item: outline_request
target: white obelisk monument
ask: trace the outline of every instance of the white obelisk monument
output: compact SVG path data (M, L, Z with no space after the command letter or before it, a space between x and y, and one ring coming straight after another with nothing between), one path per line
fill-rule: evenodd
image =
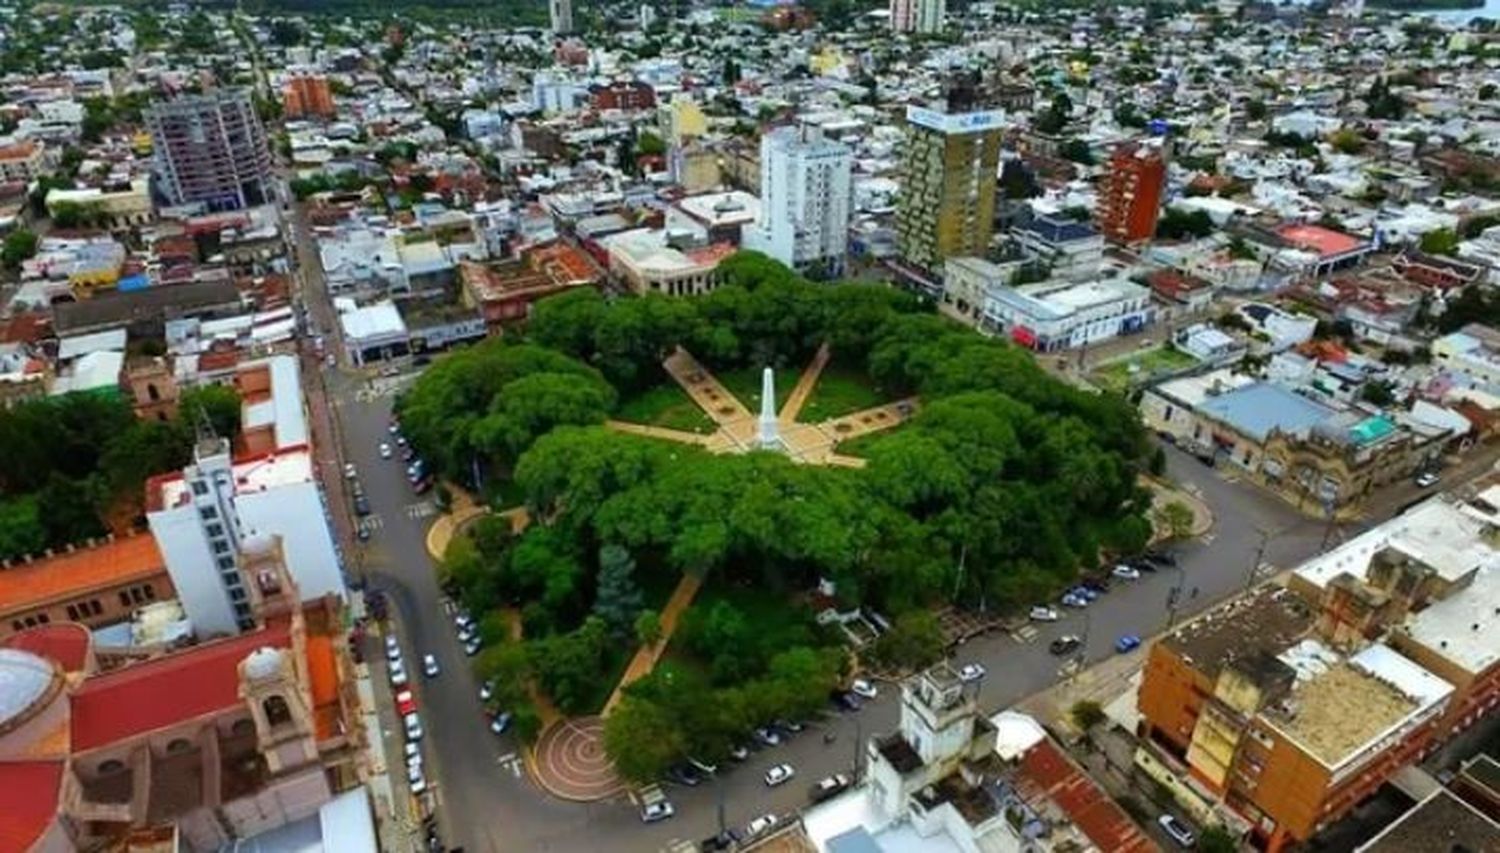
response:
M760 414L757 444L761 449L774 450L782 450L783 446L780 436L776 410L776 399L774 387L774 371L770 366L763 369L761 410Z

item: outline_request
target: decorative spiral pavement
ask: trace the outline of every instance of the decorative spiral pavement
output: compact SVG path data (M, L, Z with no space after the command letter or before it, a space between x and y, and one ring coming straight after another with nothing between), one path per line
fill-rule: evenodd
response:
M622 794L626 787L615 771L603 747L603 721L598 717L583 717L554 723L540 735L535 748L535 761L531 769L536 782L550 793L560 798L577 801L595 801Z

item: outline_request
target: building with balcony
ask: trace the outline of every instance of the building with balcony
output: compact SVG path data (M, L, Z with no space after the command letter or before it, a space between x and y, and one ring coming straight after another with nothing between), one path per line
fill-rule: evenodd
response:
M157 189L174 206L200 205L211 211L239 210L275 202L278 198L271 154L263 127L247 90L219 89L204 94L180 96L170 101L154 103L144 115L151 136Z
M1453 685L1386 645L1377 642L1349 655L1335 650L1311 634L1316 621L1313 607L1285 587L1267 585L1206 613L1163 638L1150 648L1137 699L1141 731L1149 746L1189 780L1178 789L1191 791L1241 817L1256 840L1272 853L1308 839L1373 794L1382 783L1433 746L1454 690Z
M933 277L941 272L943 262L953 256L987 256L993 234L1001 135L1004 124L1003 113L997 110L975 110L971 104L950 98L947 108L907 107L906 134L900 157L901 184L897 196L896 230L899 254L905 262Z
M842 274L847 253L852 185L853 151L848 146L824 136L822 128L804 123L797 127L777 128L761 137L760 216L747 235L746 246L760 251L799 271L814 268L831 277Z
M1096 219L1099 229L1107 240L1115 244L1132 245L1147 242L1154 236L1165 188L1166 163L1158 141L1128 143L1116 147L1104 165L1105 172L1098 196Z

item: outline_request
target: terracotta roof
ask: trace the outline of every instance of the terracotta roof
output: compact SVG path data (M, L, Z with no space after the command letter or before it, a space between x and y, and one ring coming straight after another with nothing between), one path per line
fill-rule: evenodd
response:
M54 661L67 673L79 672L85 668L91 643L91 634L88 628L78 623L50 623L25 630L6 639L3 643L5 647L29 652Z
M0 762L0 851L28 851L47 829L57 814L64 765L62 761L23 761L19 762Z
M1344 233L1315 225L1295 224L1281 227L1275 232L1281 237L1299 248L1316 252L1321 258L1329 258L1356 250L1366 245L1363 241Z
M1039 788L1065 812L1069 818L1099 849L1119 853L1145 853L1159 849L1115 802L1104 793L1059 750L1051 740L1043 739L1022 757L1021 774Z
M80 549L0 570L0 614L26 610L67 598L78 597L90 592L165 574L165 564L153 537L145 533L121 538L90 548Z
M306 651L317 738L320 742L338 734L338 723L341 717L338 700L338 676L332 637L325 635L312 635L307 638Z
M71 697L72 748L76 754L236 706L239 702L238 664L252 651L263 646L285 648L290 645L288 628L285 624L206 644L90 678Z
M17 313L0 324L0 341L7 342L34 343L51 336L51 323L50 316L44 313Z

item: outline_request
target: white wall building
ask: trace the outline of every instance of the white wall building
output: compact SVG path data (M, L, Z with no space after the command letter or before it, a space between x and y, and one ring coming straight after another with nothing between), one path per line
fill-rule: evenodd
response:
M1018 343L1040 352L1052 352L1098 343L1122 335L1138 332L1155 321L1155 309L1148 289L1124 279L1080 283L1051 281L1014 288L996 287L986 292L982 312L982 325L1005 335Z
M853 151L843 144L825 137L820 127L805 125L779 128L761 137L761 212L755 228L747 234L746 244L798 270L818 265L834 276L842 272L847 251L852 185Z
M946 12L946 0L891 0L889 8L891 27L895 32L913 32L923 34L939 33L943 29Z
M201 441L195 452L195 461L179 474L150 482L148 520L186 613L200 637L221 633L234 633L253 625L245 582L240 570L239 551L242 538L254 534L281 536L288 569L306 601L331 593L343 597L345 586L315 474L312 454L305 448L267 454L237 463L231 463L228 440L212 438Z

